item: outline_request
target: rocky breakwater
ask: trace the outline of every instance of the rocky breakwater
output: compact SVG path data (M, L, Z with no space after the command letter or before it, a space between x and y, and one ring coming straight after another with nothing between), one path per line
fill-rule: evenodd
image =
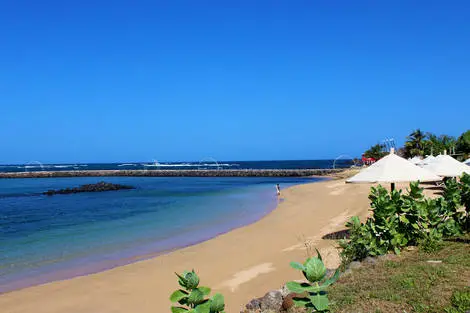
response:
M98 192L113 191L127 189L132 189L136 188L131 186L125 185L115 184L104 182L100 182L95 184L88 184L82 185L78 187L72 188L68 188L56 190L49 190L41 194L50 196L58 194L69 194L87 192Z
M96 177L117 176L156 177L297 177L320 176L326 176L339 173L344 169L247 169L235 170L230 170L94 170L72 171L47 171L25 172L0 172L0 178L37 178L60 177Z

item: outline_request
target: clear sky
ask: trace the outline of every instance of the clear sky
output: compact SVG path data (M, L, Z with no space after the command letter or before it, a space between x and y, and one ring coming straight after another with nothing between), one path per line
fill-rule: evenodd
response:
M231 1L118 1L44 1L0 0L0 163L51 162L102 162L199 160L207 156L222 160L254 160L334 158L341 154L358 156L370 145L393 136L400 145L414 128L457 136L470 127L470 1L272 1L241 0Z

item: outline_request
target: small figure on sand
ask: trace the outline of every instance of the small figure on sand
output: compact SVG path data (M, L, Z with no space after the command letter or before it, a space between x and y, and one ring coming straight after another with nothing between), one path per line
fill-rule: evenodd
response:
M280 196L280 192L281 194L280 189L280 185L278 184L276 184L276 191L278 196Z

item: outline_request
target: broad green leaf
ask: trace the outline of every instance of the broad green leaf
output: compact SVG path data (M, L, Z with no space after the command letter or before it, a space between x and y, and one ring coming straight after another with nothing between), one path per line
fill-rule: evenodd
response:
M195 312L200 313L210 313L210 311L211 301L207 301L203 303L196 306L196 308L194 310Z
M222 294L218 293L211 298L210 305L211 312L220 312L224 310L225 306L224 302L224 298Z
M176 291L172 293L170 297L170 301L175 302L177 302L184 298L188 296L188 293L186 291L182 290L176 290Z
M295 269L303 271L305 270L305 268L303 264L296 262L290 262L290 266Z
M300 283L292 281L286 283L286 287L287 287L289 291L297 293L310 292L312 292L314 287L306 283Z
M187 313L188 309L182 307L178 307L172 306L171 308L171 312L174 313Z
M317 294L315 295L310 297L310 299L312 303L317 311L323 311L328 309L328 305L329 303L328 298L326 294Z
M198 288L192 290L188 297L188 302L192 304L196 304L196 305L200 303L204 300L204 295Z
M409 220L403 215L400 215L399 220L400 218L400 221L406 224L409 224Z
M199 278L193 269L191 272L187 272L185 276L185 281L188 289L192 290L193 289L198 287L199 283Z
M211 288L203 286L201 286L197 288L206 296L209 295L210 291L211 293Z
M307 298L298 298L296 297L292 299L294 303L295 306L300 307L306 307L309 302L310 304L310 300Z
M311 282L314 282L319 281L324 278L324 277L326 273L326 268L321 260L315 257L311 258L308 258L304 264L305 268L304 273L305 277Z

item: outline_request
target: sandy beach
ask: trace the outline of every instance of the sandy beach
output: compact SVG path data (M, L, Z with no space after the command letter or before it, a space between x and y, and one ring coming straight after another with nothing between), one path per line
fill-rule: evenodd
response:
M339 265L339 260L334 241L320 239L325 234L343 229L346 221L353 215L366 216L369 209L368 196L370 185L347 184L341 179L295 186L284 190L281 195L282 200L275 210L258 222L232 231L205 242L150 259L90 275L23 289L0 295L0 307L2 313L88 313L92 312L109 313L125 312L158 313L170 312L171 303L167 298L178 286L174 272L180 272L194 268L201 278L201 284L212 287L214 292L221 292L226 297L226 312L238 312L253 298L263 296L266 292L280 287L287 281L301 278L301 274L288 266L290 261L303 261L307 256L304 242L308 242L321 251L328 269Z

